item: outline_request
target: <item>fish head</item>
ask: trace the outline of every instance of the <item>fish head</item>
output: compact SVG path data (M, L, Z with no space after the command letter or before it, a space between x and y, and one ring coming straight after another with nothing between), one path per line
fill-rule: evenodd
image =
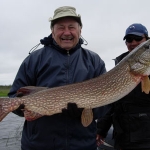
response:
M131 52L129 54L128 59L125 60L127 60L130 67L130 72L134 74L135 75L146 76L150 75L150 39L142 43L138 46Z

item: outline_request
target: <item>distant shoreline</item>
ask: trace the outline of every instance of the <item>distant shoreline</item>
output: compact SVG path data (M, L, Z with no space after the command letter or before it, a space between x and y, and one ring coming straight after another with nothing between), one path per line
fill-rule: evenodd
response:
M7 97L11 87L11 85L0 85L0 97Z

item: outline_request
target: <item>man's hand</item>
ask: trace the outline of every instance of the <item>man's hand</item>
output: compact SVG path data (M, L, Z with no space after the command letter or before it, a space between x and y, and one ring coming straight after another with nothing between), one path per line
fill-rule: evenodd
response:
M97 134L96 140L97 142L97 146L99 147L102 143L103 145L104 138L101 136Z
M67 110L66 108L62 109L62 113L64 113L70 116L70 117L77 118L81 117L81 114L83 110L82 108L78 108L76 103L68 103L67 106Z
M24 117L24 114L22 110L24 109L25 105L23 104L21 104L17 109L12 112L16 114L19 116ZM16 97L22 97L23 95L23 93L21 92L17 92L16 95Z
M25 120L31 121L39 118L43 116L42 115L32 111L29 111L25 109L25 105L23 104L21 104L18 109L13 112L17 114L20 116L23 116L27 119ZM16 97L22 97L28 95L29 95L30 92L28 92L24 91L24 90L20 92L19 89L16 94Z

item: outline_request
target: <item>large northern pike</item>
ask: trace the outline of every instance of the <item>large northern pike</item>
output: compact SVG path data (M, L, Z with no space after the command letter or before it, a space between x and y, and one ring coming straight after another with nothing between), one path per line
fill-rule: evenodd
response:
M148 94L150 90L150 84L149 80L148 75L150 75L150 39L137 47L131 52L116 66L108 72L96 78L92 79L82 82L59 87L43 89L34 93L24 96L20 98L0 98L0 121L10 112L18 108L21 104L25 105L24 111L28 112L32 112L40 116L47 115L52 115L56 113L60 113L62 110L62 108L66 108L68 103L76 103L79 108L84 108L81 118L82 123L84 126L88 126L92 120L92 113L91 109L97 107L103 106L114 102L118 100L126 95L131 91L142 81L142 91ZM29 115L25 113L25 117L27 120L31 120ZM29 89L34 87L27 87L25 89Z

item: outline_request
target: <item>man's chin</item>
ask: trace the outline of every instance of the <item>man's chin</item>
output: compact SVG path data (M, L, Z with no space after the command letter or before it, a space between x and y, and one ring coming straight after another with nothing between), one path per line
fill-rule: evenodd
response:
M73 46L62 46L63 49L69 50L73 48Z

